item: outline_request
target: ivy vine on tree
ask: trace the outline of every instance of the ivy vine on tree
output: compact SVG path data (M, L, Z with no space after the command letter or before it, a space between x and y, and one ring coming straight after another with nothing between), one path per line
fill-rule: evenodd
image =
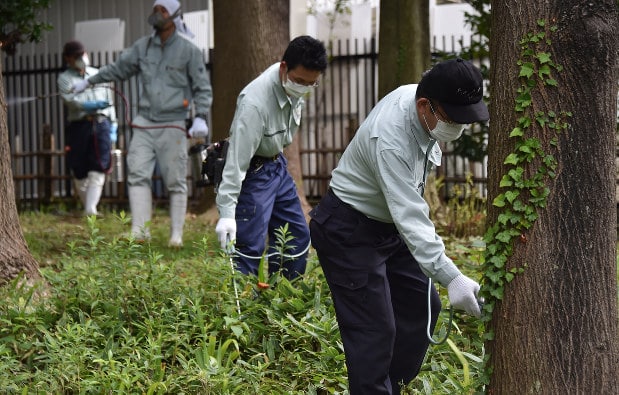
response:
M484 237L486 244L484 268L484 285L481 290L486 301L483 320L488 323L496 301L503 298L505 285L514 279L516 274L523 271L524 267L507 269L507 262L513 251L514 243L527 243L527 232L538 218L538 212L546 207L547 198L550 192L547 183L550 178L554 178L557 161L551 153L546 152L539 138L529 136L532 128L541 128L544 132L555 133L549 140L551 147L557 145L557 134L569 127L567 120L572 114L566 111L549 111L545 112L533 110L533 92L538 89L546 89L558 86L552 72L562 72L562 67L554 62L551 55L547 50L551 43L549 34L557 30L555 26L547 27L545 21L538 20L539 32L528 34L520 41L521 55L518 62L520 86L517 91L514 109L517 115L517 123L508 136L515 141L514 149L504 160L507 171L502 177L499 185L500 193L493 201L493 205L502 209L495 223L489 226ZM492 340L492 333L486 333L486 340Z

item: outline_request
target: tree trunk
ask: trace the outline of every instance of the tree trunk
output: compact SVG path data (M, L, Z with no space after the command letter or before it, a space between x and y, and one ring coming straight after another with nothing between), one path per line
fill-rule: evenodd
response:
M0 286L22 274L29 280L34 280L39 278L38 264L29 251L20 226L17 208L15 201L15 195L11 164L11 155L8 135L7 116L7 105L4 92L4 84L2 76L2 56L0 56L0 181Z
M284 150L285 155L288 161L288 170L295 182L303 211L305 213L306 219L309 223L309 211L311 210L311 206L306 199L304 191L300 155L300 136L298 133L294 138L292 144Z
M255 0L250 2L243 0L214 0L213 7L215 23L214 27L215 43L213 78L214 99L213 104L213 136L215 140L227 137L234 114L238 95L245 86L272 64L280 61L290 40L289 25L289 0ZM299 135L296 135L292 145L284 151L288 161L288 168L297 185L299 197L306 213L310 210L303 189L299 146Z
M489 143L488 222L493 225L505 210L491 203L509 188L498 184L510 166L503 163L510 153L516 153L514 139L508 135L524 118L567 111L573 114L564 118L569 126L558 133L547 123L533 122L525 134L539 140L543 152L553 155L557 162L554 178L546 177L544 182L550 192L545 206L537 210L539 216L530 229L521 229L511 243L512 253L506 260L506 270L523 268L511 282L505 281L502 300L496 300L489 328L495 338L487 343L492 371L488 394L619 394L619 359L617 295L617 226L615 192L616 105L618 72L619 24L616 0L585 2L578 0L553 0L542 2L492 1L491 81L492 97ZM530 108L523 113L515 111L518 91L523 85L519 60L523 59L519 43L527 34L547 31L547 36L534 48L533 55L549 53L556 64L563 66L563 70L552 70L558 86L537 83L532 91ZM539 159L521 165L526 176L532 177ZM546 20L546 27L538 27L537 20ZM520 197L527 206L526 194ZM484 281L483 288L493 281Z
M380 19L379 52L378 60L379 66L379 84L378 88L379 100L388 93L398 87L405 84L417 83L421 78L422 73L430 67L430 60L429 7L429 2L425 0L391 0L380 2Z
M289 2L285 0L213 0L215 50L214 48L213 80L213 137L217 139L227 137L236 107L237 96L243 88L273 63L280 61L289 41Z

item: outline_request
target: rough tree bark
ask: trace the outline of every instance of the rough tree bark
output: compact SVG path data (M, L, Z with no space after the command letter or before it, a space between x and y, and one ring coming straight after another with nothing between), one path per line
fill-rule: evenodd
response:
M15 198L14 185L12 176L10 147L8 138L7 113L7 105L4 90L4 84L2 76L2 55L0 54L0 179L0 286L22 274L29 280L35 280L40 278L38 264L29 251L21 229Z
M379 65L379 100L388 93L398 87L405 84L417 83L421 78L421 74L430 67L429 1L423 0L392 0L380 2L380 20L379 53L378 61Z
M242 0L213 0L215 47L213 77L214 98L213 103L213 140L227 137L236 106L236 99L242 88L272 64L280 61L290 40L289 17L290 9L288 0L257 0L249 2ZM292 145L284 151L289 163L289 171L297 184L298 190L305 212L309 212L309 206L305 198L302 181L299 148L299 135L297 135Z
M488 394L619 394L619 357L617 295L617 228L615 190L616 109L618 72L619 26L616 0L585 1L581 0L553 0L533 2L493 0L492 5L491 76L492 98L489 140L489 204L500 192L499 183L506 169L503 161L514 149L513 139L507 138L521 116L514 111L519 79L520 40L527 34L539 31L536 21L543 20L559 29L546 37L552 41L548 48L555 63L563 66L563 70L554 72L558 86L536 86L532 99L532 113L570 111L573 115L567 120L569 127L558 135L536 123L529 129L532 136L538 138L545 152L554 155L558 163L555 177L546 181L550 194L533 227L514 240L512 256L507 260L507 268L524 268L523 272L505 285L503 300L496 303L489 326L495 337L488 345L492 370ZM502 210L488 204L489 223L495 222ZM550 141L557 136L556 148Z

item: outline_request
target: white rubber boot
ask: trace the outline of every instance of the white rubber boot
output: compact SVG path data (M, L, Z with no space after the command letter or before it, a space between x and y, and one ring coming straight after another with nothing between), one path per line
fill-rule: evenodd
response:
M102 193L103 188L105 181L105 174L100 172L90 171L88 174L88 178L87 187L85 193L84 211L86 216L93 215L98 215L97 206L100 200Z
M131 235L139 242L150 240L150 231L148 227L150 224L152 212L152 193L150 187L142 186L132 186L128 189L132 221Z
M80 179L82 180L74 178L74 183L75 191L77 194L83 207L87 206L86 205L86 192L88 184L88 178Z
M182 238L187 208L187 195L184 193L170 193L169 201L170 205L171 231L168 246L173 247L181 247L183 244Z

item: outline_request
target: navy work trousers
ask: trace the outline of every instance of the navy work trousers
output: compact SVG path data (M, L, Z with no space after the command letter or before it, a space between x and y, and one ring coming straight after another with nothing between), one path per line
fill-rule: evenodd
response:
M111 149L112 145L110 135L110 121L105 117L95 117L88 120L73 121L68 124L66 137L67 143L65 148L66 152L67 163L71 171L76 179L82 179L87 177L89 171L107 172L110 168L111 164Z
M343 202L330 190L311 214L310 226L312 245L316 250L324 273L330 288L345 352L350 391L351 395L370 394L400 394L400 383L408 383L418 374L428 347L427 330L428 279L423 273L393 224L372 220ZM437 291L432 287L431 300L432 311L431 328L433 332L441 306Z
M258 161L252 161L242 185L236 209L237 235L235 247L242 255L235 257L236 268L244 274L257 274L260 260L268 242L268 254L273 253L276 249L277 236L276 230L288 223L288 232L293 238L286 243L285 254L291 256L298 255L307 248L310 239L308 226L297 193L296 185L287 170L287 161L281 153L276 159L262 159ZM281 256L277 254L269 258L268 272L271 274L281 269L284 276L288 279L292 279L305 272L307 251L298 257L293 259Z

